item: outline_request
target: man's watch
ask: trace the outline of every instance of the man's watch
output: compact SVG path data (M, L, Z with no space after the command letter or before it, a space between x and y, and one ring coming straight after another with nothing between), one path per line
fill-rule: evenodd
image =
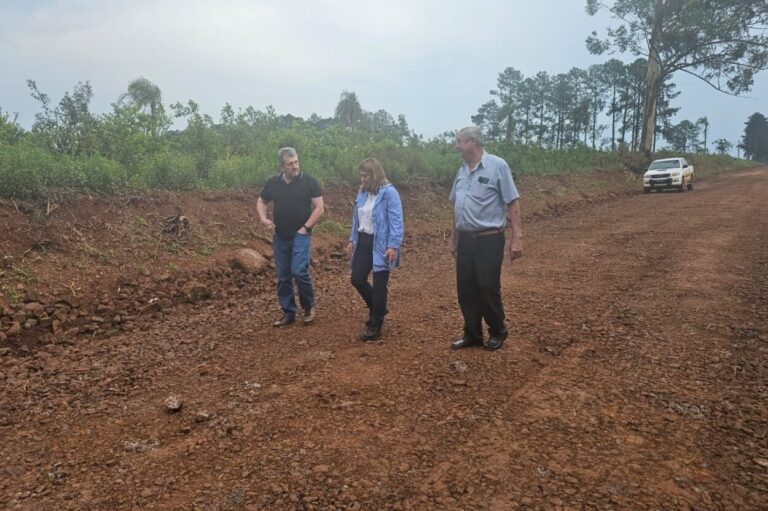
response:
M310 227L305 224L304 226L303 224L303 228L308 232L306 233L311 233L312 231L312 227Z

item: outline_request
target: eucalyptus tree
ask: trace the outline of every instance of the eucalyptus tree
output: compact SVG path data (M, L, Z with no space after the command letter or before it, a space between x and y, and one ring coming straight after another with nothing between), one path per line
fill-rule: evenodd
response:
M340 99L335 109L335 116L336 120L346 127L353 130L358 128L363 119L363 111L359 101L355 92L342 91Z
M586 39L587 47L592 54L600 54L613 50L643 56L646 60L641 149L646 152L651 152L656 122L658 92L663 81L677 71L688 73L702 80L718 91L736 95L746 92L752 87L754 74L768 67L768 4L765 0L614 0L604 3L597 0L586 0L587 14L594 15L601 10L609 11L619 23L619 27L607 29L607 39L601 40L595 31Z
M768 163L768 120L762 113L753 113L745 124L744 134L741 141L740 146L744 151L745 157L762 162Z
M415 133L410 129L408 123L404 114L398 114L397 123L399 129L399 133L400 139L402 144L407 145L411 145L418 140Z

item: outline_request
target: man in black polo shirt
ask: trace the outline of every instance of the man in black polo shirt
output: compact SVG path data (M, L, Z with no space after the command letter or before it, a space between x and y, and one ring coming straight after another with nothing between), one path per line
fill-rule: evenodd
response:
M273 252L277 275L277 289L278 299L283 312L283 316L272 324L277 328L294 323L297 309L294 294L294 280L298 289L300 304L303 310L303 322L307 324L313 322L315 315L315 295L309 270L311 243L311 231L324 211L322 188L316 179L300 170L298 155L294 148L286 147L279 150L278 159L281 165L281 172L268 180L257 201L257 210L261 222L269 229L274 231L273 242ZM267 217L267 202L274 202L274 222Z

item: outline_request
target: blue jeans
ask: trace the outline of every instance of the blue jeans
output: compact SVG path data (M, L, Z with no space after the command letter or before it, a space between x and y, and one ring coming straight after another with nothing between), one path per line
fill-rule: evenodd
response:
M298 288L300 305L305 310L315 305L315 295L309 270L311 243L311 235L296 234L293 239L285 240L276 235L273 238L273 252L277 275L277 291L279 303L285 315L291 318L295 318L297 308L294 295L294 279Z

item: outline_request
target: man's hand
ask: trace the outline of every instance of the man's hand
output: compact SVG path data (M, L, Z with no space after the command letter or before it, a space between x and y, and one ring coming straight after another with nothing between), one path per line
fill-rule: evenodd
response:
M517 259L521 258L523 255L522 241L512 241L509 245L508 251L510 263Z
M261 221L262 225L264 225L268 230L273 231L275 230L275 224L268 218L262 218Z

